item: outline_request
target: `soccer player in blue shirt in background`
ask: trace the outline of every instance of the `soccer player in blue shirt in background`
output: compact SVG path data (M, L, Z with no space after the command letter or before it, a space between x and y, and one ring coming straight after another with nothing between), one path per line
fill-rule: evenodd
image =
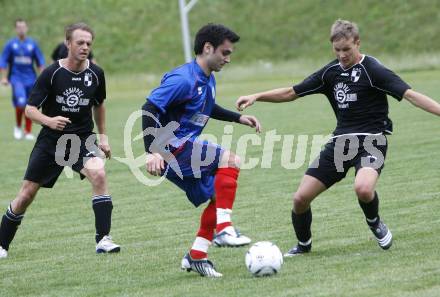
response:
M15 29L18 36L9 40L4 47L0 59L1 84L6 85L11 84L12 88L12 99L16 114L16 125L14 128L14 135L15 139L20 139L23 137L22 122L22 118L24 115L24 110L32 88L37 77L34 67L34 62L37 64L39 74L43 70L45 62L44 57L36 41L27 36L28 27L25 20L18 18L15 22ZM27 140L34 140L34 136L31 133L32 121L25 116L25 121L24 138Z
M199 136L210 118L225 121L235 122L255 128L260 133L260 124L255 117L241 114L224 109L215 103L216 91L216 81L212 72L219 72L229 61L234 48L233 44L239 41L239 36L224 25L208 24L200 29L195 37L194 50L196 57L193 61L176 68L165 74L159 87L152 91L143 107L143 124L145 149L147 153L146 167L149 174L163 176L183 190L191 202L196 207L203 203L209 202L201 216L200 228L190 251L182 258L181 269L196 272L202 276L217 277L222 276L208 259L208 249L212 242L217 246L241 246L249 244L251 240L247 237L238 233L232 225L231 220L232 207L235 199L240 160L238 156L214 143L200 140Z

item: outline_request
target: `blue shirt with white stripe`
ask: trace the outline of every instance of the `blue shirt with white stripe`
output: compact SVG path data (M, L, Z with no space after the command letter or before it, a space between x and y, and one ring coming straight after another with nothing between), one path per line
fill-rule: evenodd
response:
M193 140L201 134L209 119L215 103L216 85L215 78L213 74L206 76L201 67L194 60L170 71L163 76L160 86L153 90L147 98L149 102L155 106L160 112L160 121L163 127L172 121L176 121L180 125L174 132L177 139L172 140L171 144L177 147L181 145L179 140L186 139Z
M0 60L0 68L5 69L9 66L9 72L8 76L10 81L18 80L26 84L35 82L36 74L34 67L34 61L38 67L44 66L45 62L44 57L36 41L28 37L21 41L17 36L8 41L4 47Z

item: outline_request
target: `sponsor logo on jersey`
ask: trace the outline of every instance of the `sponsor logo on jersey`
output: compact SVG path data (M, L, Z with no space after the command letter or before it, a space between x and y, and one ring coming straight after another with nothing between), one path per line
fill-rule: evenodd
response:
M81 81L82 80L81 77L72 77L72 81Z
M18 49L19 46L18 43L13 43L12 45L13 49Z
M350 93L350 89L345 83L341 82L334 86L334 96L336 100L338 103L338 107L342 109L349 108L349 106L348 102L352 102L357 101L357 94L355 93Z
M198 95L201 95L203 91L202 92L202 87L198 87L197 89L198 93Z
M344 72L339 75L346 77L344 76L349 76L349 73L345 72Z
M30 53L34 48L35 47L31 44L27 44L27 48Z
M57 95L55 99L56 99L56 102L63 105L61 108L63 112L80 112L80 106L85 106L89 105L90 99L86 98L81 98L84 94L82 90L76 87L72 87L67 89L63 92L63 96Z
M190 118L189 122L197 126L203 127L204 126L205 126L209 119L209 116L206 115L201 113L196 113Z
M361 68L357 67L356 67L352 70L350 78L352 82L357 82L359 79L361 75Z
M31 65L32 63L32 61L31 57L25 56L15 56L14 59L14 64L27 65Z
M90 87L92 84L92 74L88 72L86 72L84 76L84 84L86 87Z

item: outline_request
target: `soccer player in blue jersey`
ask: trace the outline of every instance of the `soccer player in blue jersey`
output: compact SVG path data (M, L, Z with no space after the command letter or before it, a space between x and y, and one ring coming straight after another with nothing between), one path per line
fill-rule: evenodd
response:
M361 53L359 31L355 23L344 20L338 20L332 25L330 39L336 59L308 77L302 82L291 87L277 89L240 97L236 103L238 109L242 110L256 102L290 102L307 95L320 93L326 96L337 118L337 125L333 135L312 165L307 170L293 198L292 222L298 242L284 256L289 257L310 252L312 245L311 223L312 219L311 202L320 194L344 178L350 168L355 167L354 190L365 216L367 224L376 238L379 246L385 250L392 246L392 234L379 215L379 197L375 187L384 164L387 148L386 135L392 134L392 122L388 115L387 94L400 101L404 98L415 106L436 115L440 115L440 104L427 96L415 91L397 75L383 65L375 58Z
M11 84L12 88L12 99L16 114L16 125L14 128L14 135L15 139L20 139L23 137L22 124L22 119L24 115L24 110L32 88L36 79L36 73L34 67L34 62L36 63L39 74L43 70L45 62L44 57L36 41L27 36L28 27L24 19L17 19L15 22L15 29L18 36L9 40L4 47L0 60L1 84L6 85ZM34 136L31 134L32 122L29 118L25 117L24 139L29 140L34 140Z
M212 242L218 246L240 246L249 244L251 240L247 237L238 233L231 224L231 214L236 192L240 160L238 156L214 143L200 140L199 136L210 118L225 121L235 122L255 128L258 133L261 126L255 117L237 113L224 109L215 103L216 83L213 73L221 70L223 66L229 63L235 43L239 41L239 36L224 25L208 24L200 29L195 38L194 50L196 57L193 61L176 68L165 74L159 87L152 91L143 107L144 112L143 123L145 149L147 153L147 171L153 175L165 175L167 179L183 190L190 201L196 207L203 203L209 202L201 216L201 221L197 236L189 252L183 257L181 265L182 269L196 272L203 276L218 277L222 276L208 259L208 249Z

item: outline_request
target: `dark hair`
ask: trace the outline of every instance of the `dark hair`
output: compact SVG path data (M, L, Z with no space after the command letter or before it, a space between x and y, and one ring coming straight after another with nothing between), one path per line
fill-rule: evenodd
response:
M230 29L220 24L209 23L201 28L197 33L195 38L194 47L194 51L197 56L202 53L205 43L208 42L216 49L220 45L226 40L228 40L233 43L238 42L240 38L237 34Z
M65 35L66 41L69 41L71 39L72 35L73 32L78 29L89 32L92 36L92 39L94 39L94 32L91 28L91 27L86 24L82 22L78 22L80 23L77 23L66 26L65 31Z

